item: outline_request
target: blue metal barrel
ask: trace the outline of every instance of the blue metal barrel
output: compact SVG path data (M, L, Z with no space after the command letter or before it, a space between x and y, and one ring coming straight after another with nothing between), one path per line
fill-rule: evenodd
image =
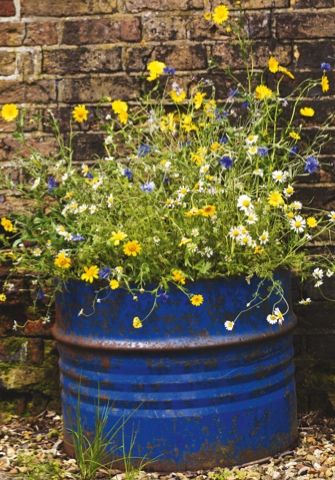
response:
M199 307L192 306L185 295L176 289L170 290L168 299L161 302L141 328L135 330L132 325L133 316L144 317L151 308L153 299L150 294L140 294L137 302L124 290L111 291L92 309L95 292L94 286L74 281L58 296L56 322L53 333L59 344L65 443L67 451L73 453L72 439L69 429L75 429L79 394L80 398L80 416L85 432L89 435L93 433L97 410L109 405L108 428L127 416L123 434L128 445L136 431L136 439L132 455L157 460L150 468L159 471L193 470L240 464L273 455L294 445L297 437L296 399L293 360L292 331L296 321L291 307L282 325L271 325L265 320L279 298L272 294L266 301L241 316L232 332L225 330L224 322L233 319L250 301L259 281L254 278L249 285L244 278L235 277L230 279L200 281L188 286L193 293L203 295L205 302ZM282 271L279 276L286 298L290 299L290 278L288 273ZM265 284L259 293L263 296L269 295ZM121 430L115 443L122 444ZM77 315L81 310L92 316ZM285 311L284 303L279 303L280 310Z

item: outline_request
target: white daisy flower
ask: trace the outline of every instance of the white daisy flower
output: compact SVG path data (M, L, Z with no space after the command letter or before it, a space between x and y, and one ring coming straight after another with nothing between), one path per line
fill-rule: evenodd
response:
M249 145L254 145L258 140L259 136L257 135L249 135L246 139L246 144Z
M285 197L288 198L292 196L294 192L294 189L292 185L288 185L283 191Z
M253 245L253 241L251 236L248 234L243 234L239 237L238 237L237 241L240 245L245 246L251 246Z
M250 212L247 217L246 219L246 223L250 224L250 225L254 224L258 221L258 217L254 212Z
M179 200L185 197L190 190L189 187L185 186L181 186L177 191L177 196Z
M267 315L266 320L272 325L276 324L278 321L277 317L276 315L272 313L272 314Z
M243 195L240 195L238 199L237 206L240 210L245 212L246 213L250 213L253 208L251 198L247 195Z
M226 321L224 324L225 328L229 331L232 331L234 327L234 322L232 321Z
M253 171L253 175L258 176L262 178L263 178L264 174L264 173L263 169L259 168L258 168Z
M284 321L284 316L281 311L278 307L276 307L273 312L276 317L279 324L281 325Z
M322 269L320 268L315 268L312 273L312 275L314 278L318 280L322 280L324 275L324 273Z
M321 287L319 286L323 285L323 281L322 280L318 280L314 285L316 288Z
M247 153L252 156L253 156L257 154L258 152L258 147L256 145L252 145L248 148Z
M306 222L304 218L300 215L298 215L293 218L293 219L290 220L291 229L296 232L301 233L303 232L306 226Z
M304 299L301 299L298 303L301 305L309 305L311 303L311 299L308 297Z
M333 271L329 269L326 271L326 275L329 279L330 278L334 275L334 271Z
M302 203L299 201L295 201L293 202L289 205L291 209L296 210L301 210L302 208Z
M331 211L328 215L328 216L330 219L330 221L335 222L335 211Z
M280 170L276 170L272 172L272 176L273 180L277 183L283 183L287 180L288 176L288 172Z
M230 238L235 239L239 238L241 234L241 230L240 227L234 226L229 230L229 234L228 234Z
M260 244L264 245L265 244L269 241L269 232L265 230L264 230L260 236L259 237Z

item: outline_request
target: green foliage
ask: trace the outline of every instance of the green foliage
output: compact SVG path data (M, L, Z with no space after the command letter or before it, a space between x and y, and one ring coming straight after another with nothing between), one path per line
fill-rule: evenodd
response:
M174 78L164 74L165 63L154 61L148 64L148 83L154 87L133 106L118 99L111 102L111 111L104 126L106 156L90 167L84 164L80 169L73 164L72 128L69 142L65 143L55 118L51 119L59 147L58 155L49 158L33 151L28 159L17 160L24 173L22 182L14 184L7 180L2 183L16 190L29 205L27 212L12 212L11 219L2 218L8 247L12 241L10 256L17 271L33 270L41 285L56 276L61 284L71 278L92 282L103 276L101 289L124 287L134 296L146 290L152 293L156 300L160 292L174 284L192 298L187 286L195 280L243 275L271 279L277 269L290 269L305 278L317 265L333 273L333 262L322 254L311 261L304 247L326 235L331 240L334 230L335 212L329 213L292 200L297 180L317 170L319 163L317 157L327 138L325 131L327 121L310 140L305 132L314 113L304 99L311 93L321 96L324 89L319 80L306 80L286 94L287 83L294 81L293 74L271 57L267 72L256 71L253 66L251 42L244 36L242 24L230 22L232 41L240 45L242 60L250 63L246 65L247 79L243 85L228 68L225 74L234 87L224 98L219 98L210 79L203 79L186 90L177 74ZM85 106L77 106L72 113L78 123L84 122L89 112ZM221 10L207 16L219 25L227 21L227 10ZM268 74L274 87L266 86Z
M19 480L60 480L66 478L65 473L62 469L59 461L53 459L42 461L38 456L31 452L27 453L19 453L16 462L17 467L24 469L24 473L19 473L16 478Z

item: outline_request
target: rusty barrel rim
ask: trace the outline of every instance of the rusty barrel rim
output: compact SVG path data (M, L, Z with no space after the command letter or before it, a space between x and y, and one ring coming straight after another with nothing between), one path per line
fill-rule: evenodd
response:
M232 338L225 336L209 338L207 337L203 338L199 337L193 342L188 338L162 342L148 341L143 342L137 341L105 340L97 342L96 339L90 339L72 335L70 336L63 334L56 324L52 326L51 331L56 341L63 344L81 348L87 348L91 349L125 351L129 350L136 351L153 351L176 350L186 350L203 349L227 347L243 343L244 344L266 341L286 335L295 329L297 322L296 316L292 315L292 320L286 326L285 323L279 331L270 331L262 334L256 333L252 335L239 336Z

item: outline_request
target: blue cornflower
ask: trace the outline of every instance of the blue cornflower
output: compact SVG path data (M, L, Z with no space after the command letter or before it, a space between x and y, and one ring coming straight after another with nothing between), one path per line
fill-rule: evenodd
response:
M99 278L102 279L108 279L109 276L111 272L111 268L106 266L107 267L102 267L99 271Z
M292 155L296 155L299 151L299 147L297 146L293 146L290 150L290 154Z
M233 161L231 157L227 156L223 156L219 161L220 165L225 169L230 169L233 165Z
M258 147L258 155L262 157L267 156L265 155L269 155L268 154L269 149L266 147Z
M221 144L225 144L228 143L228 137L225 133L219 140L220 145Z
M316 172L319 167L319 162L316 157L312 156L308 156L306 159L304 171L309 173L312 174Z
M82 241L86 239L80 234L72 234L71 236L71 240L76 242L77 241Z
M44 300L45 296L45 295L42 289L39 289L37 293L37 300L42 301Z
M54 176L49 176L48 179L47 183L48 187L48 191L50 192L58 186L58 182L56 180Z
M249 108L249 102L248 101L244 101L244 103L243 101L241 105L243 109L244 107L245 109Z
M84 176L89 179L93 179L93 174L90 172L89 172Z
M141 144L139 148L138 149L138 154L137 152L138 157L143 157L147 155L150 151L150 146L146 144Z
M141 185L141 190L145 192L152 192L155 188L155 184L152 180L151 182L148 182Z
M238 95L238 88L230 88L228 92L228 98L232 98Z
M129 179L127 180L131 180L133 179L133 175L132 171L128 168L126 168L123 170L123 174Z
M163 303L167 303L168 299L169 301L169 296L164 290L161 294L160 292L158 296L162 302Z
M228 116L228 113L225 111L219 109L215 109L215 117L217 120L221 120Z
M324 62L322 63L321 64L321 70L327 72L331 71L331 65L328 63Z
M165 74L170 75L174 75L176 71L176 69L172 67L166 66L163 71Z

